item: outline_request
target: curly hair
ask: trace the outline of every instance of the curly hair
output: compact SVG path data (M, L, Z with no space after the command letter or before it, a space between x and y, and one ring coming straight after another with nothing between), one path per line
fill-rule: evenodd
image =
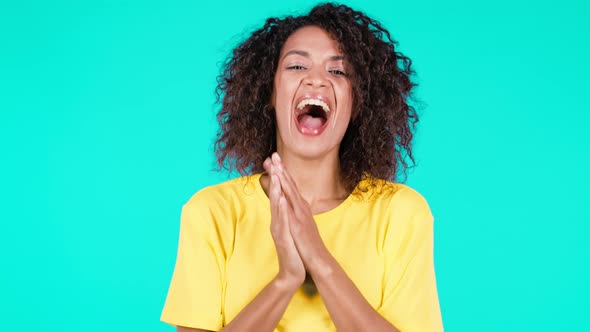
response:
M414 75L409 58L396 50L398 44L381 24L363 13L342 5L327 3L316 6L306 15L281 18L268 18L262 28L253 32L248 39L236 47L226 61L216 89L217 104L221 102L221 109L217 116L220 127L215 145L218 166L231 171L235 168L243 176L263 171L263 161L277 149L275 112L270 102L281 49L289 36L298 29L307 26L317 26L325 30L337 42L352 68L353 75L351 79L353 96L352 118L341 143L339 153L342 182L352 192L362 180L368 179L370 184L379 179L396 181L400 170L405 176L410 161L414 164L411 145L418 114L408 102L412 88L417 85L410 79Z

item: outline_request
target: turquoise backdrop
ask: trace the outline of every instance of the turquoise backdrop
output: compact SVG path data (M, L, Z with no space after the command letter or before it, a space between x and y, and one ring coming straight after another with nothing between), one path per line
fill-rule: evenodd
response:
M0 5L0 256L0 331L173 331L158 320L174 265L181 205L198 189L227 179L229 175L214 172L212 145L216 129L213 91L220 65L233 46L269 16L299 13L310 8L314 1L102 1L3 1ZM421 192L430 203L436 219L436 266L441 305L446 331L587 331L590 303L589 186L590 64L588 3L580 0L544 1L382 1L345 1L381 21L400 43L400 49L412 58L418 74L421 121L416 142L417 165L406 182Z

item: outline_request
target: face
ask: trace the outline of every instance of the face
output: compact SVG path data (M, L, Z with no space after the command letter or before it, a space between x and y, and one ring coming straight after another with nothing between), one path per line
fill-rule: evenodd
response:
M338 149L350 121L352 105L352 87L344 55L340 52L338 43L330 37L326 31L318 27L308 26L295 31L286 41L281 51L278 67L274 80L274 88L272 102L276 111L277 127L277 146L280 154L292 153L306 159L316 159L331 154L338 155Z

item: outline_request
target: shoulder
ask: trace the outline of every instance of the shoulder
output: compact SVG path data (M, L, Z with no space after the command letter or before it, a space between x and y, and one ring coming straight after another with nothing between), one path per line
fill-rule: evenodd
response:
M217 184L205 187L195 193L186 201L182 207L181 222L188 231L198 233L206 234L209 238L214 239L220 238L223 243L230 243L235 229L238 218L248 206L257 203L253 201L255 194L255 188L253 185L254 177L241 177Z
M378 233L383 244L383 251L393 250L393 252L405 252L414 248L431 234L434 226L434 218L432 214L428 203L426 199L422 194L412 187L406 184L394 183L389 182L391 190L382 194L382 211L378 224Z
M361 194L364 199L369 201L374 200L376 201L387 202L394 205L400 205L409 208L417 208L419 209L428 208L428 203L424 196L415 189L409 185L380 179L370 181L362 181L358 188L363 192Z
M429 205L425 197L412 187L404 184L398 184L399 189L392 198L389 205L389 210L391 219L399 228L406 228L415 232L421 232L432 227L434 219Z
M255 183L256 178L256 176L243 176L220 183L202 188L192 195L185 204L187 206L208 206L223 205L234 200L243 198L245 196L250 196L254 194L256 190Z
M432 215L430 207L426 199L422 194L412 187L406 184L400 183L396 183L384 180L376 180L363 195L374 207L381 206L383 213L392 218L397 219L409 220L418 217L422 220L432 220Z
M394 185L398 188L391 199L390 203L392 208L400 209L400 208L412 210L415 212L426 212L430 213L430 208L428 203L424 196L415 189L405 184L398 184L400 183Z

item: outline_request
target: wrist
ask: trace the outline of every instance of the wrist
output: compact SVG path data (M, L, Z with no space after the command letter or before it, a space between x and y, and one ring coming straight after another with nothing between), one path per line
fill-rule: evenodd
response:
M327 279L332 275L338 264L334 257L330 254L328 250L326 249L312 259L307 267L308 271L316 282Z
M275 288L280 292L289 293L295 293L299 287L303 284L304 279L298 280L297 278L289 277L279 273L271 282Z

